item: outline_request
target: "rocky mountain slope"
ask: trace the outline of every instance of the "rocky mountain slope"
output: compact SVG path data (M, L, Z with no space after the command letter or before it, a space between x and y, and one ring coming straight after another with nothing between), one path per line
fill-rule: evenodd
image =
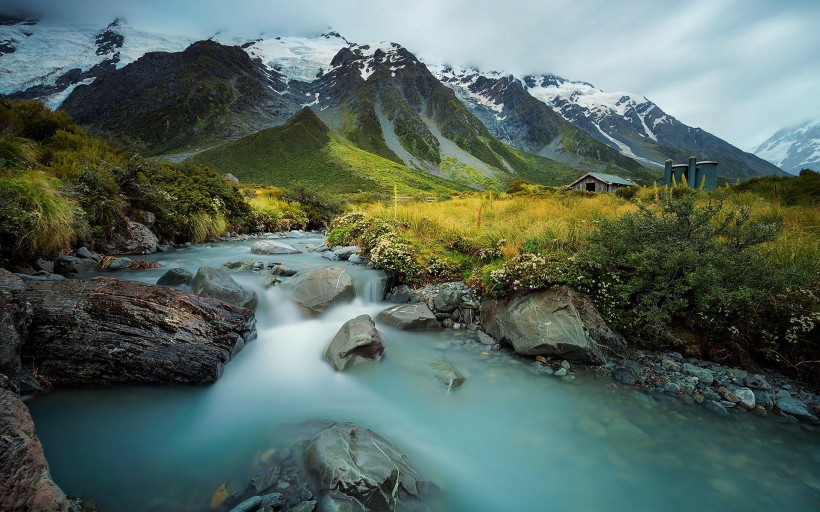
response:
M779 130L768 139L754 149L754 154L766 160L792 174L798 174L802 169L809 168L820 172L820 120L806 122L796 126Z
M770 163L743 151L701 129L689 127L666 113L645 97L627 93L606 93L585 82L573 82L554 75L522 76L437 65L429 65L438 79L455 90L459 96L491 129L494 134L511 145L551 157L555 132L556 122L542 114L534 115L533 100L546 106L562 119L626 156L651 167L660 167L668 157L682 162L691 154L703 159L717 160L721 163L720 174L729 178L745 178L758 175L784 175L783 171Z

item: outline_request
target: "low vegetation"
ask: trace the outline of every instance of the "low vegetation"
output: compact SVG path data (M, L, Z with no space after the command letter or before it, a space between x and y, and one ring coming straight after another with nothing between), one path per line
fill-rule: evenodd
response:
M568 284L589 293L608 320L638 346L676 349L695 355L752 367L758 364L774 366L817 383L820 376L820 343L816 340L820 324L820 211L799 198L806 185L781 182L779 202L759 190L762 185L723 188L709 193L683 188L636 187L616 195L569 191L521 182L513 183L505 195L473 194L438 203L375 203L336 219L330 234L332 243L360 243L389 271L405 282L465 279L485 295L498 296ZM807 175L791 179L807 181L815 178Z

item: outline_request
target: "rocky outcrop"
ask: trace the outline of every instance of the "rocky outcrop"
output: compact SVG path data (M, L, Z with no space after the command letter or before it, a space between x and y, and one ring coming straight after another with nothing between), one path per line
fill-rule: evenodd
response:
M24 342L30 318L26 298L24 282L18 277L4 269L0 269L0 388L6 388L16 392L21 378L20 352Z
M137 222L129 221L125 230L116 233L105 248L109 254L116 255L148 254L157 252L158 240L148 227L143 224Z
M339 267L325 267L319 269L301 272L294 277L292 282L293 290L293 300L305 309L313 313L318 313L335 304L349 302L355 297L355 291L352 279L346 271Z
M382 511L403 510L408 506L416 505L415 510L421 508L421 499L425 483L421 476L412 468L404 455L389 441L375 432L350 423L315 423L316 433L299 443L305 467L320 504L320 510Z
M337 371L341 371L351 366L359 359L379 360L384 351L384 343L381 333L376 329L375 324L369 315L361 315L346 322L336 334L326 352L325 358Z
M251 248L251 253L256 254L265 255L299 254L301 251L288 244L267 240L262 240L254 243Z
M378 320L390 326L403 330L425 330L440 329L441 325L434 314L425 304L418 303L416 304L402 304L390 307L380 312L377 317Z
M605 362L605 351L617 352L622 343L619 337L608 328L589 300L565 285L557 288L508 298L486 300L481 307L481 322L486 332L496 339L510 344L517 353L524 355L540 355L557 357L585 363L598 364Z
M209 383L218 379L225 365L255 333L255 319L251 311L170 288L116 279L98 277L90 280L42 281L25 281L27 297L32 306L32 320L28 342L23 347L22 355L24 363L35 367L39 376L54 385L104 385L116 383Z
M201 296L219 300L238 307L245 308L254 311L258 303L258 299L255 292L246 290L239 285L225 270L207 267L203 267L198 270L191 283L191 287L194 293Z
M8 390L0 389L0 510L13 511L61 512L70 510L70 505L65 495L56 484L52 481L41 445L35 434L34 426L29 410L16 394Z

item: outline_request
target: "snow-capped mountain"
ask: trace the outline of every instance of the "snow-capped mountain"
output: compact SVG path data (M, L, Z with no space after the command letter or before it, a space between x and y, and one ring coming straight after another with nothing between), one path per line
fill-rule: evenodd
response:
M781 129L753 150L756 155L793 174L798 174L802 169L809 168L820 172L820 120L813 120L793 127Z
M549 146L538 148L548 140L530 137L505 137L505 135L531 131L533 121L543 124L543 120L534 120L528 110L526 118L519 107L525 101L524 93L547 106L566 121L626 156L648 166L660 167L667 158L684 159L690 154L720 161L722 175L741 178L762 174L784 174L780 169L700 129L687 126L665 112L655 104L643 96L624 92L606 93L585 82L571 81L554 75L522 76L437 65L429 66L441 81L454 89L462 101L471 105L474 110L485 111L482 120L494 127L493 132L502 139L515 146L525 143L536 144L525 149L543 154L549 153Z

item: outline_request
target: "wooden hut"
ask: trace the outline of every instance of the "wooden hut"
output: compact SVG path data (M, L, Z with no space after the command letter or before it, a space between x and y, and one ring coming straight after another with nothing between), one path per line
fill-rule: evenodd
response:
M598 173L588 173L567 186L572 189L595 192L615 192L618 188L636 185L630 180L613 175Z

